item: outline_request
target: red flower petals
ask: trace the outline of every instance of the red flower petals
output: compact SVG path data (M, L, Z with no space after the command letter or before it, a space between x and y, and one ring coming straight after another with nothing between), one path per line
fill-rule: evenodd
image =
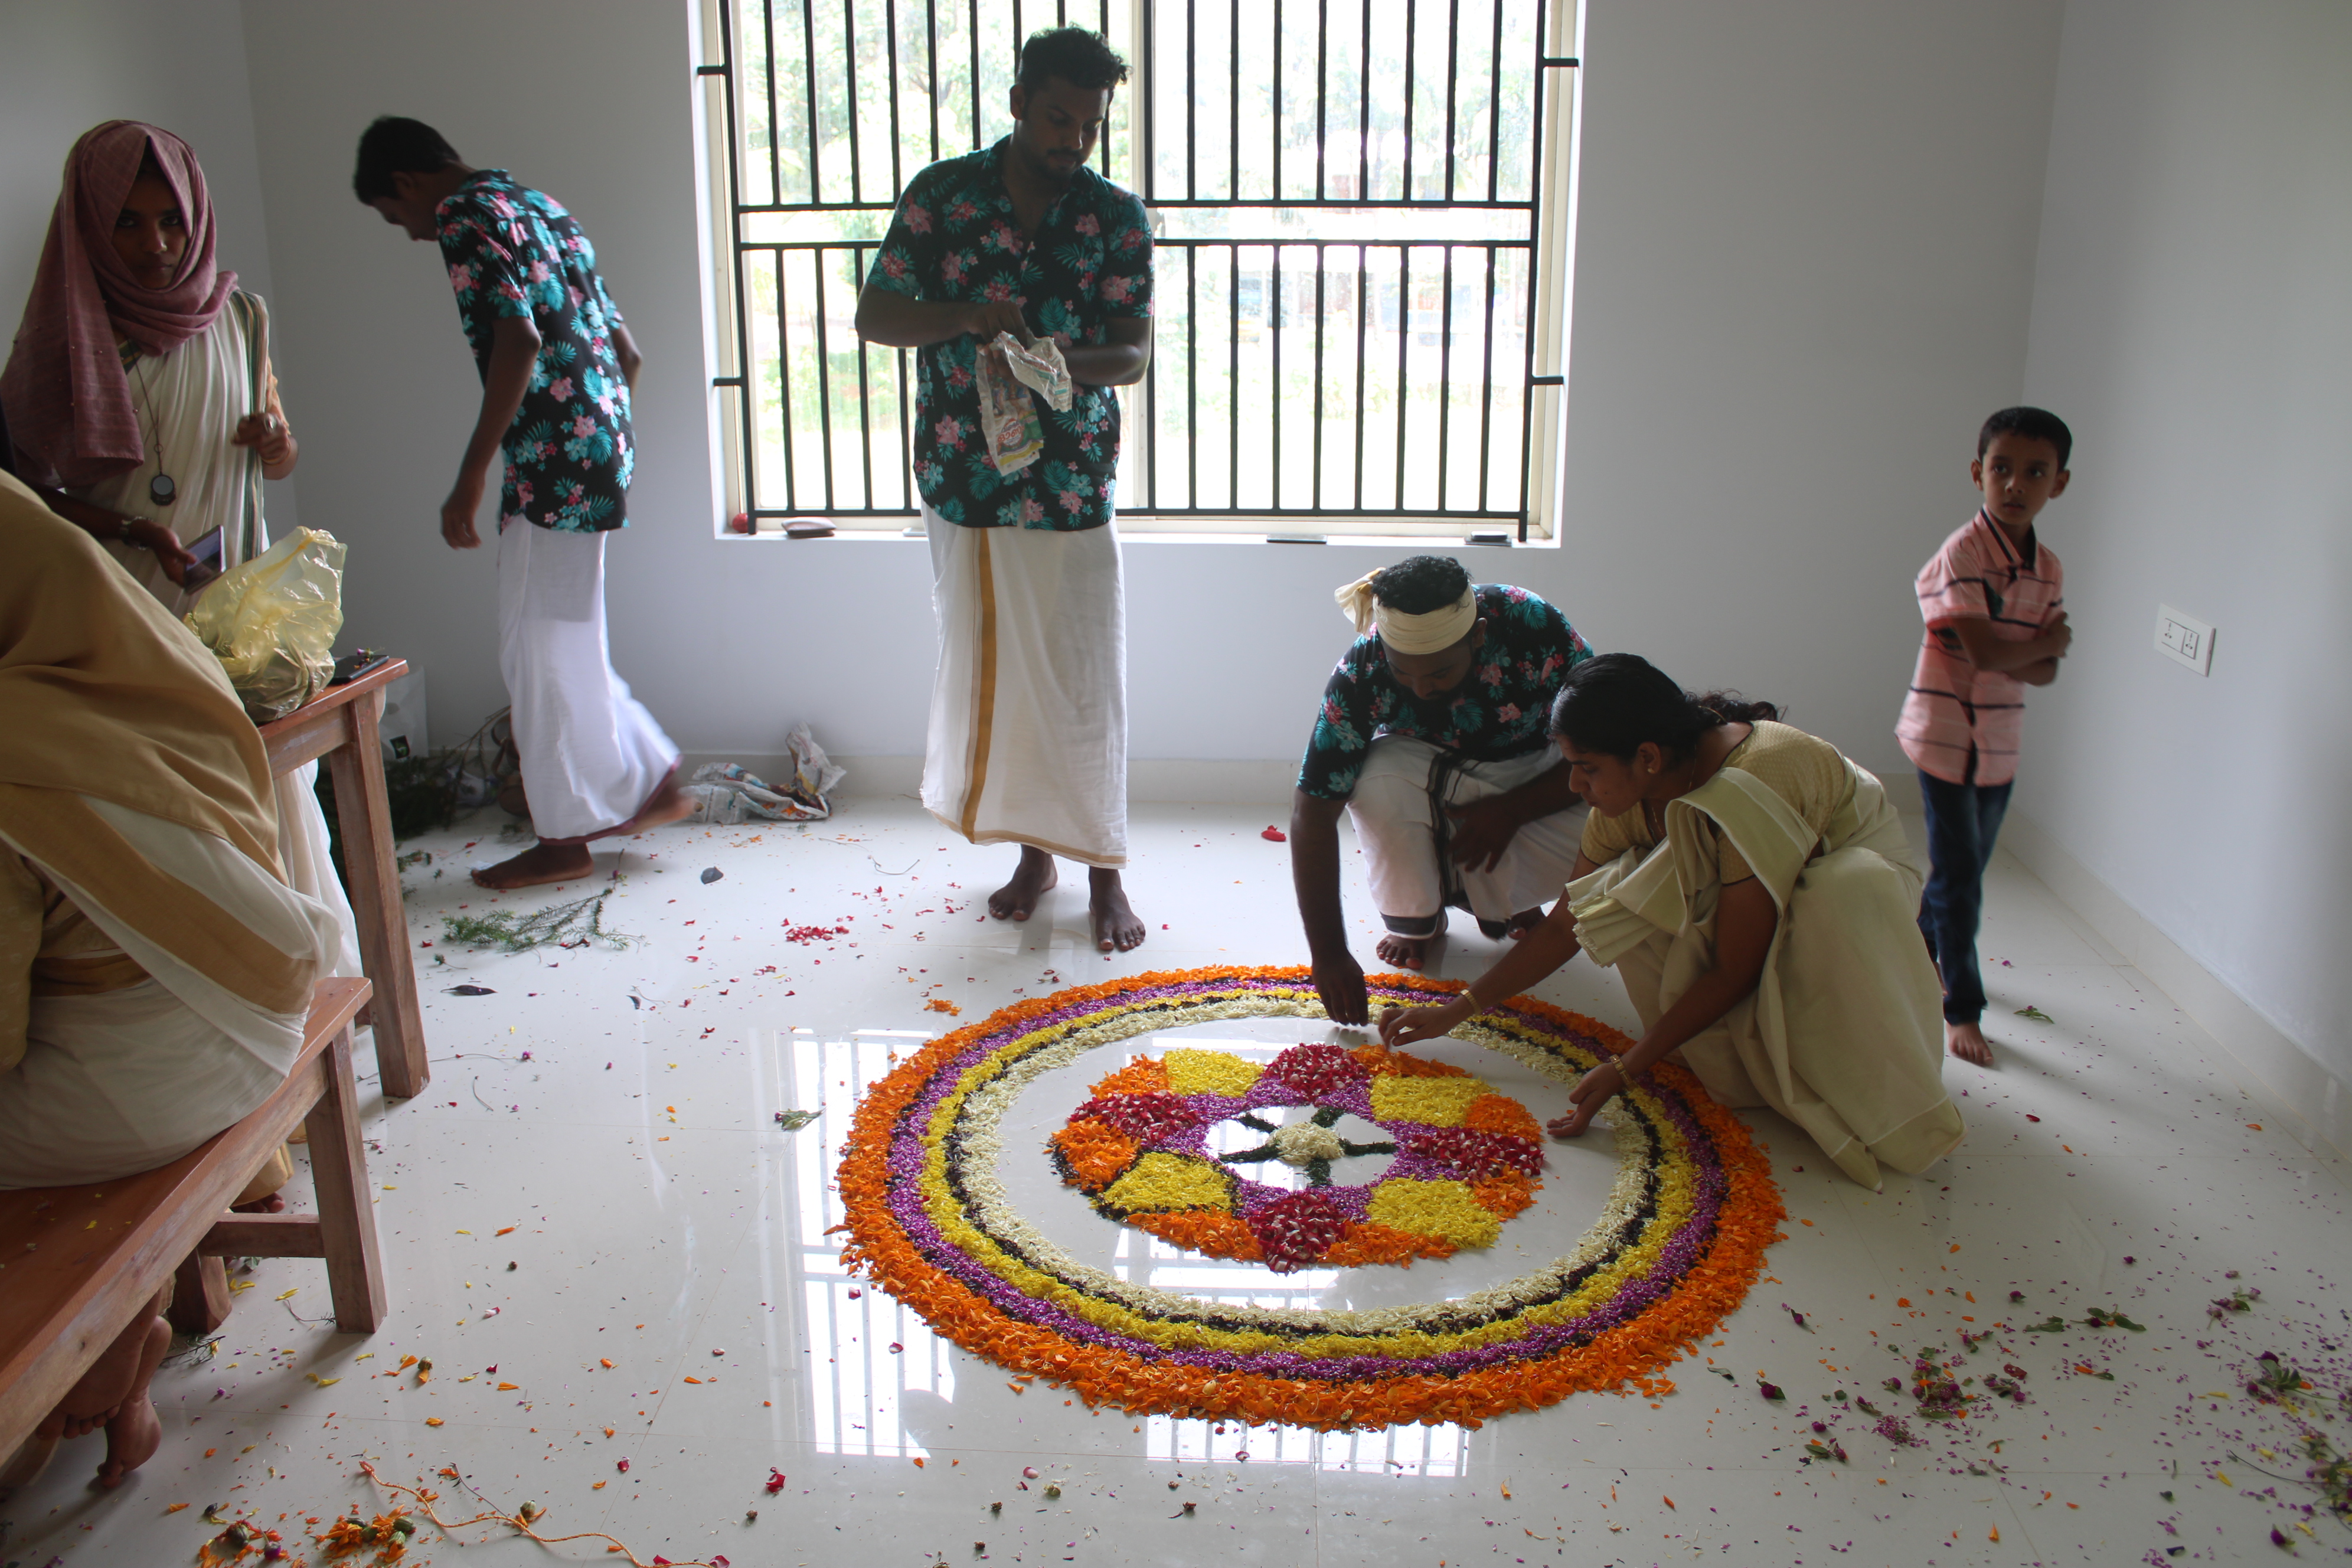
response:
M1281 1052L1267 1068L1265 1076L1297 1092L1303 1100L1311 1102L1339 1085L1364 1081L1368 1075L1366 1068L1348 1048L1335 1046L1302 1044Z
M1106 1095L1088 1100L1072 1113L1071 1121L1090 1121L1109 1126L1135 1139L1139 1144L1155 1144L1174 1131L1197 1124L1198 1119L1187 1102L1172 1094L1145 1093Z

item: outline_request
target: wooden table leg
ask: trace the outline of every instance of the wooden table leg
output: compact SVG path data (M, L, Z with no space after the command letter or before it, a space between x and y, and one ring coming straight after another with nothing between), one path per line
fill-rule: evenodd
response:
M426 1087L429 1072L404 911L397 874L381 753L379 717L383 699L380 691L356 700L347 710L352 738L326 754L333 784L363 969L373 984L373 1020L377 1063L383 1091L388 1098L414 1098Z
M352 1061L352 1033L348 1026L339 1032L317 1061L326 1077L325 1089L307 1118L313 1181L331 1297L339 1328L347 1332L373 1332L386 1314L386 1296L363 1144L358 1121Z

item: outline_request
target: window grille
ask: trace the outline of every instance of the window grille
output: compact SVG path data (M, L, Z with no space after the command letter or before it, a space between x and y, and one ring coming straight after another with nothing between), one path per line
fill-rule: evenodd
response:
M1104 175L1140 195L1154 216L1155 353L1145 381L1124 390L1118 512L1123 529L1536 538L1551 532L1566 226L1558 221L1573 57L1550 50L1572 33L1573 0L709 0L705 25L721 312L719 390L733 511L767 524L814 514L845 528L898 528L914 520L912 352L865 345L851 326L858 291L903 184L925 164L991 144L1012 129L1007 106L1019 40L1039 27L1074 23L1099 29L1132 66L1097 153Z

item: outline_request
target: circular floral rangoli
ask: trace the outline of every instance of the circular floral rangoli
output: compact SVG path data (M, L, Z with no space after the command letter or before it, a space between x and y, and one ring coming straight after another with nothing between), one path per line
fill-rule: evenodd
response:
M1454 1066L1381 1047L1300 1044L1262 1067L1227 1052L1176 1048L1156 1058L1139 1058L1100 1081L1048 1145L1065 1181L1087 1192L1097 1211L1208 1256L1265 1262L1274 1271L1406 1261L1492 1245L1503 1222L1532 1204L1543 1159L1538 1125L1525 1107ZM1387 1170L1369 1184L1333 1184L1334 1163L1379 1153L1394 1156ZM1297 1191L1245 1177L1233 1167L1276 1161L1304 1173L1309 1185ZM1210 1130L1232 1120L1265 1141L1219 1157L1209 1150ZM1385 1139L1354 1142L1334 1129L1348 1115L1376 1124ZM1311 1110L1307 1119L1277 1125L1260 1113L1296 1107Z
M1322 1016L1307 970L1217 968L1134 976L1018 1004L928 1045L872 1088L858 1106L839 1173L850 1234L844 1260L919 1311L940 1335L1000 1364L1131 1412L1339 1428L1480 1419L1550 1404L1574 1392L1649 1382L1743 1299L1784 1214L1766 1161L1738 1121L1713 1104L1687 1072L1662 1066L1613 1103L1617 1178L1596 1220L1558 1257L1506 1283L1455 1299L1369 1310L1258 1307L1211 1301L1122 1279L1074 1258L1018 1215L997 1173L1004 1113L1039 1076L1139 1036L1232 1017ZM1592 1020L1522 997L1452 1032L1570 1085L1624 1037ZM1374 1005L1426 1003L1459 985L1392 974L1370 982ZM1390 1052L1309 1047L1351 1059L1373 1080L1416 1076Z

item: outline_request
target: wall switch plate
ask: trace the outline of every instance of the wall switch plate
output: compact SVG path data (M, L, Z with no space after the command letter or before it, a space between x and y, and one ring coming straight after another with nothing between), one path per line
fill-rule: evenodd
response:
M2211 625L2168 605L2160 605L2155 637L2156 650L2202 676L2209 676L2214 631Z

